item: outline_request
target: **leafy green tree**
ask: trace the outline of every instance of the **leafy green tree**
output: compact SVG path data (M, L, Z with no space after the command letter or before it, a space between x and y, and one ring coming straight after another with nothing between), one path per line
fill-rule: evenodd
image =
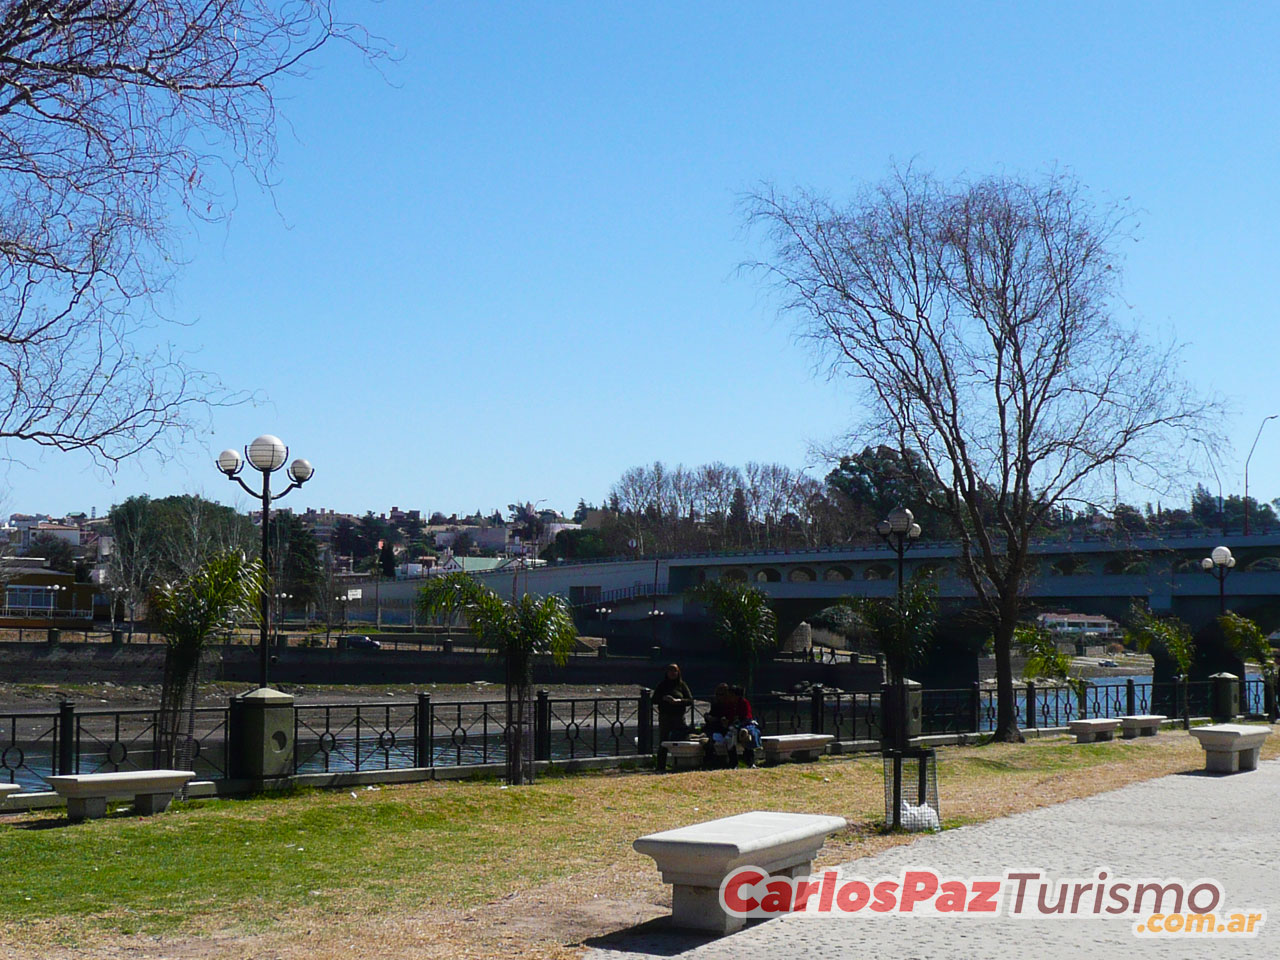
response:
M1189 627L1182 621L1173 617L1157 617L1139 603L1135 603L1131 613L1130 623L1126 630L1126 638L1141 652L1159 651L1173 662L1177 671L1180 706L1184 728L1189 728L1190 723L1188 710L1186 685L1195 657L1195 639Z
M945 490L935 480L919 454L910 449L902 450L883 445L876 447L867 446L860 453L841 457L837 465L825 478L828 487L842 494L854 508L862 508L876 522L898 506L909 506L923 530L927 530L932 539L947 539L952 528L951 519L939 505L945 500Z
M572 613L564 600L554 595L538 598L526 593L517 602L508 602L470 576L462 573L454 573L430 581L418 591L419 608L425 617L462 615L481 646L493 651L504 660L505 668L507 716L507 780L513 784L521 784L532 779L532 764L524 764L526 749L530 752L533 745L525 740L526 729L532 726L530 690L534 657L549 654L558 666L565 663L577 639Z
M752 688L755 671L760 655L777 644L777 619L765 592L747 583L720 581L706 581L690 591L690 596L706 605L712 617L713 631L722 644L737 657L747 690Z
M37 557L46 560L50 569L58 572L71 573L75 571L77 551L75 547L67 541L48 533L34 535L22 555L30 557Z
M1050 631L1034 624L1022 624L1015 630L1014 643L1027 657L1022 676L1027 680L1044 679L1066 684L1074 690L1082 710L1086 701L1089 681L1082 677L1072 677L1070 672L1074 662L1072 656L1059 650L1056 639Z
M384 541L383 545L380 552L379 561L381 575L388 578L394 578L396 573L396 567L397 563L395 549L389 541Z
M599 531L591 530L562 530L542 552L540 558L546 560L569 559L587 559L608 557L614 554Z
M211 556L199 567L180 579L160 585L151 597L150 606L166 645L160 716L158 723L164 765L188 769L192 759L194 712L197 700L201 654L209 640L219 633L229 632L242 620L256 618L258 600L263 586L261 560L248 558L240 551L225 551ZM181 731L185 715L186 732Z
M732 545L740 547L749 541L750 529L750 521L745 492L742 487L736 487L733 492L727 517L727 534Z
M1266 692L1265 699L1267 712L1275 715L1277 667L1275 652L1267 636L1256 622L1233 611L1228 611L1217 619L1229 646L1243 659L1253 661L1259 664Z
M582 497L579 502L572 516L572 522L582 524L586 519L589 511L591 508Z
M899 684L905 680L911 667L922 663L931 644L937 617L936 585L926 577L914 576L905 581L900 598L864 597L847 598L850 604L885 657L890 683Z
M292 605L302 607L319 601L325 576L321 568L319 545L314 534L299 516L287 511L277 511L271 515L269 535L273 578L273 592L283 592L290 595Z
M342 517L335 524L333 534L333 546L336 553L342 556L356 558L361 546L361 540L359 531L355 523L346 517Z
M1066 681L1073 662L1072 657L1059 649L1056 640L1051 632L1034 624L1020 624L1014 634L1014 644L1023 651L1026 660L1023 671L1023 678L1028 680L1045 679L1060 681Z

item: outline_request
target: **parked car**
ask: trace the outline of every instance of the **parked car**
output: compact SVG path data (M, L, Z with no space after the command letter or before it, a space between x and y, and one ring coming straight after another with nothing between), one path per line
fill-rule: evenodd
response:
M381 649L381 643L365 635L345 635L338 637L339 645L344 646L349 649Z
M1111 668L1118 667L1118 663L1114 660L1110 659L1103 659L1098 661L1098 666L1101 667Z

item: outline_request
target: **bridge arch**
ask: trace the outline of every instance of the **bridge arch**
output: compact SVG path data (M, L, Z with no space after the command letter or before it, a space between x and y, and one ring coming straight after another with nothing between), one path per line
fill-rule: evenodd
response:
M851 569L845 566L839 565L828 567L823 574L823 580L830 582L847 581L853 579L853 575Z
M730 583L746 583L748 580L748 575L746 570L742 568L728 568L721 573L720 580Z
M814 570L808 567L798 566L790 569L787 574L787 581L795 583L816 582L818 578Z
M863 568L863 579L868 581L875 580L889 580L894 579L895 575L894 569L891 565L883 563L869 564Z
M762 568L755 573L754 578L756 582L782 582L782 577L779 571L774 568Z

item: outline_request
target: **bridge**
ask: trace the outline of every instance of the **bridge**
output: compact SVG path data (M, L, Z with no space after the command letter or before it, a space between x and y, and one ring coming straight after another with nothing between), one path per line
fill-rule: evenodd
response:
M685 619L684 591L703 581L725 579L749 582L768 593L784 622L802 618L844 596L892 596L895 589L896 555L881 543L800 550L752 550L727 553L676 554L642 558L557 563L478 576L500 594L562 595L576 608L585 626L603 605L615 623L648 619L655 609L672 620ZM1218 583L1199 568L1200 561L1218 544L1229 546L1238 562L1225 583L1229 608L1261 614L1265 627L1280 626L1280 528L1247 536L1199 534L1155 537L1096 536L1044 540L1032 546L1033 573L1024 592L1029 607L1123 616L1133 598L1144 598L1155 611L1176 613L1196 627L1208 621L1218 612ZM906 576L921 572L934 576L943 606L960 607L973 602L974 591L958 570L959 547L955 542L922 542L906 553ZM408 622L407 610L422 580L406 580L381 584L381 603L390 620Z

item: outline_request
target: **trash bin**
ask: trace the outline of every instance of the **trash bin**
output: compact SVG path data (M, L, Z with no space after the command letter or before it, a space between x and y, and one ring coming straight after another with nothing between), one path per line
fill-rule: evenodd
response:
M51 645L56 645L60 643L61 630L55 627L50 627L47 631L47 643Z
M884 749L885 823L887 827L915 832L941 830L935 750L927 748L909 748L904 750Z
M1213 719L1220 721L1231 721L1240 714L1240 682L1237 676L1228 672L1221 672L1210 676L1213 686Z

